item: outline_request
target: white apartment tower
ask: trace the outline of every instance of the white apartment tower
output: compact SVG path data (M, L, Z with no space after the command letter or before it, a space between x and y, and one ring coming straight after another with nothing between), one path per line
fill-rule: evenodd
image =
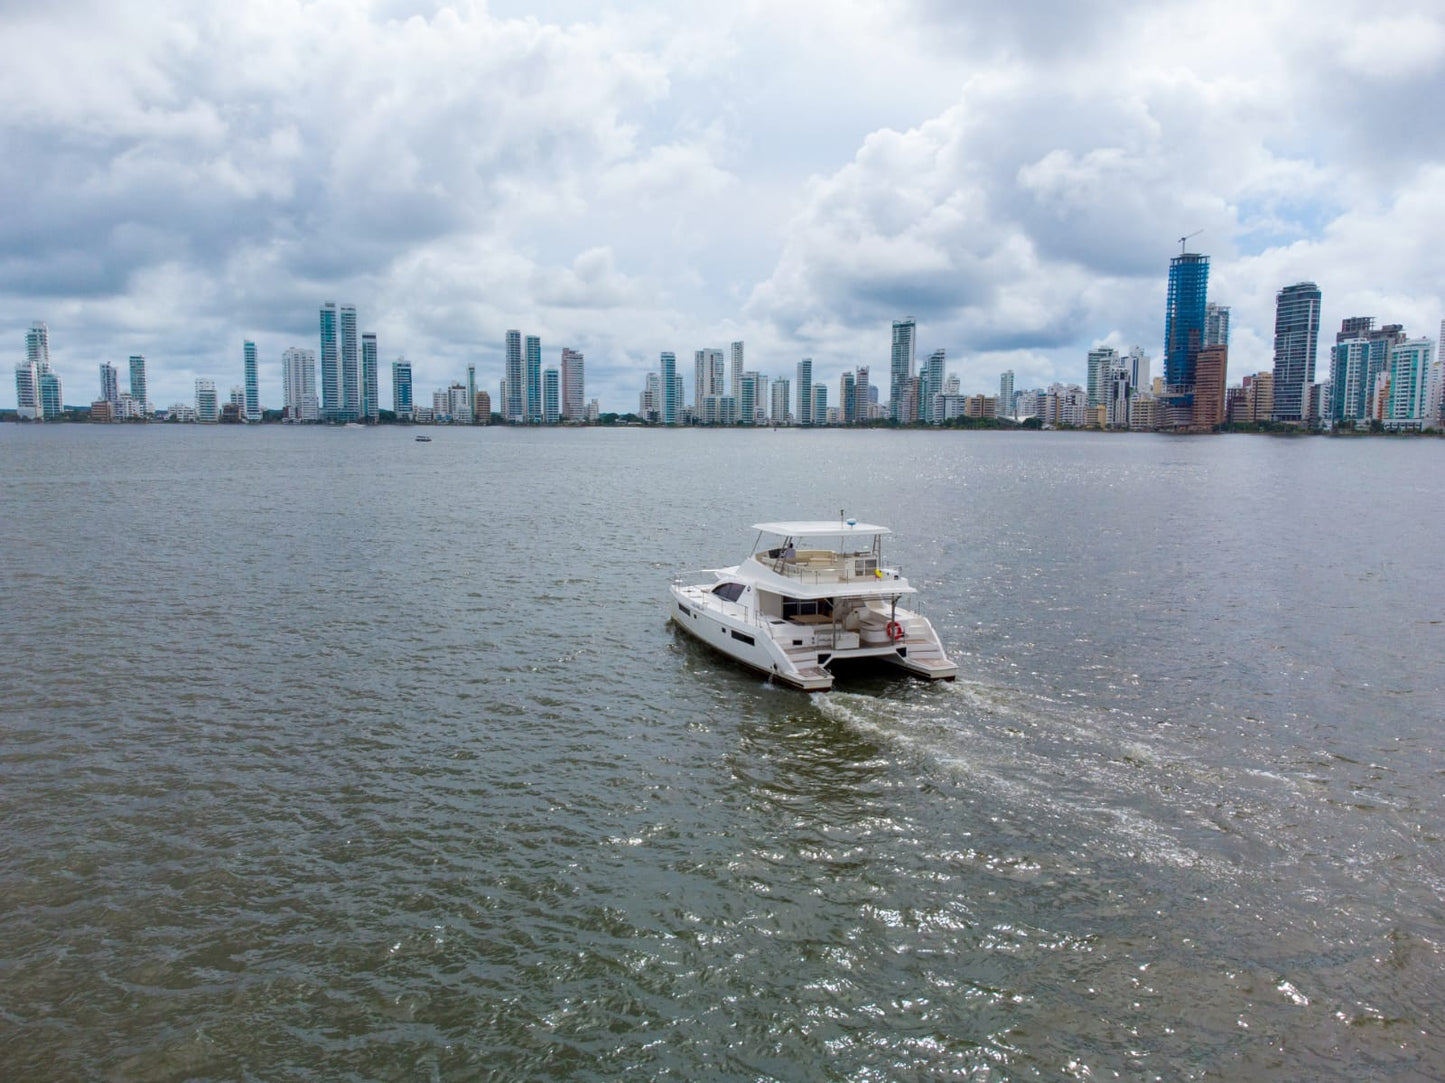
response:
M289 347L282 354L282 373L285 417L292 421L305 422L316 422L321 418L316 387L316 354L313 350Z
M581 420L586 418L585 401L585 363L583 354L569 348L563 348L561 354L561 417L568 420Z

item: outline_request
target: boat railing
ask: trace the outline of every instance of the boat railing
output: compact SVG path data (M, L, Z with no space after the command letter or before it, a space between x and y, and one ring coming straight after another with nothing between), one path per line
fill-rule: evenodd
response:
M754 558L776 574L805 583L813 584L880 579L897 579L902 577L901 567L881 567L876 556L870 553L813 555L804 552L792 557L776 555L771 551L757 553Z

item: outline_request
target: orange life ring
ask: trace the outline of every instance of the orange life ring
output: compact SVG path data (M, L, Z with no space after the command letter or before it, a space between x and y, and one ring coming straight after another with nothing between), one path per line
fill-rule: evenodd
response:
M897 641L903 637L904 632L900 624L895 621L889 621L886 627L886 634L891 641Z

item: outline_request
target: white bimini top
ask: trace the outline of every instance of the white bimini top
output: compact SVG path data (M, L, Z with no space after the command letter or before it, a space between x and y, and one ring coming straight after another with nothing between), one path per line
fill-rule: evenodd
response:
M753 524L753 529L782 537L807 537L830 536L836 537L885 535L891 533L889 528L873 524L859 523L853 520L825 521L768 522Z

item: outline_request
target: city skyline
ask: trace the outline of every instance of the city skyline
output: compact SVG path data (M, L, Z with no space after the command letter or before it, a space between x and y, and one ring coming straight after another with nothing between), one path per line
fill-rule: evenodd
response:
M914 3L687 11L625 3L604 9L563 1L448 7L408 1L373 7L278 6L263 20L237 10L98 8L79 21L60 8L11 8L0 19L9 40L63 40L61 64L43 50L16 50L1 75L11 107L1 113L14 206L0 238L0 342L42 319L57 331L53 365L71 384L134 354L150 358L152 403L188 399L196 377L230 384L239 342L255 342L263 395L275 395L285 349L311 346L317 303L335 297L357 306L386 359L409 357L418 389L444 385L469 365L494 372L508 326L586 354L591 392L609 407L625 406L658 354L748 342L750 368L780 375L805 356L828 375L867 365L887 389L879 327L907 313L928 329L919 356L942 346L966 389L985 391L1008 369L1022 386L1083 379L1086 353L1098 345L1163 354L1161 267L1183 233L1211 255L1211 289L1232 308L1229 379L1271 367L1276 291L1294 281L1319 283L1324 327L1367 311L1414 328L1434 328L1443 314L1442 121L1430 105L1445 79L1445 24L1435 5L1350 3L1190 6L1168 2L998 11L995 5ZM348 350L337 384L351 404L364 396ZM385 70L391 91L378 103L369 72Z

